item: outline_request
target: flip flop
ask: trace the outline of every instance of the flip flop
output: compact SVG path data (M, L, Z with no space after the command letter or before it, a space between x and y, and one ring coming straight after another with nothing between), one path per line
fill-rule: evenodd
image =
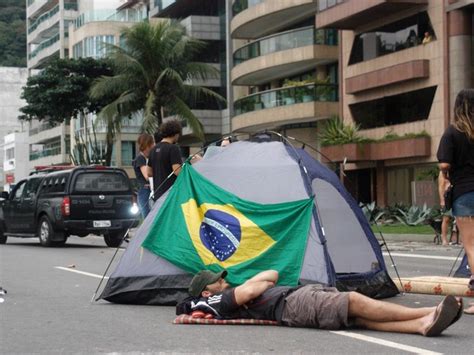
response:
M439 335L451 324L456 317L460 307L457 301L454 296L448 294L438 306L436 310L434 319L430 325L425 331L423 335L427 337L431 337Z
M460 301L458 303L459 308L455 317L449 325L450 326L456 322L460 319L463 313L463 306L464 306L463 302L463 298L460 298Z

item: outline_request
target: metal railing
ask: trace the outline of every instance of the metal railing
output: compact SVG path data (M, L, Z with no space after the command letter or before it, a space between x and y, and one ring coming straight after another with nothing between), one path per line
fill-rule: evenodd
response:
M28 58L31 59L37 56L39 52L40 52L46 48L47 48L60 41L60 34L58 33L52 37L42 42L29 54ZM69 34L65 33L65 37L69 36L67 35Z
M39 159L45 157L59 155L61 154L61 147L56 147L52 148L48 148L41 151L35 152L30 152L29 159L31 161Z
M247 60L261 56L285 50L298 48L315 44L322 45L332 45L334 46L338 44L338 39L337 30L332 29L326 30L321 29L317 30L312 26L300 28L280 33L265 37L250 43L239 49L234 52L234 65L237 65Z
M59 5L58 5L54 7L49 11L40 16L29 26L28 30L28 34L32 33L40 24L49 19L55 15L59 12Z
M327 101L332 102L338 101L338 84L308 84L306 85L285 87L266 91L250 95L240 99L234 102L234 106L235 116L250 112L271 108L286 106L302 103L313 102L318 101L323 102Z

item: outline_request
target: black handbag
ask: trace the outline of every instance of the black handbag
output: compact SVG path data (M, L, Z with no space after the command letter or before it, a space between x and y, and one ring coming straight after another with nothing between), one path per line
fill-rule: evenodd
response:
M453 202L453 185L450 185L446 190L444 194L444 201L446 210L450 210L452 208Z

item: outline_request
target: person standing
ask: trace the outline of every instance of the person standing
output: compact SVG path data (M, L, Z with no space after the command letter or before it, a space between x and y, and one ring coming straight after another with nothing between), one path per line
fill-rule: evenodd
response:
M153 178L154 192L153 199L155 201L167 191L174 183L180 171L180 167L182 163L181 152L177 144L182 130L181 124L176 120L170 120L163 123L160 127L160 131L162 138L153 148L150 154L148 162L148 175Z
M474 269L474 89L463 89L458 93L454 107L454 118L453 122L446 130L441 139L437 154L439 163L439 167L445 178L449 180L453 186L453 205L452 209L457 225L459 234L462 236L465 250L471 272L471 276L468 285L470 290L474 290L474 274L472 274ZM474 314L474 302L464 311L470 314Z
M149 178L147 166L147 161L150 151L154 145L154 141L153 136L143 133L138 137L137 142L139 150L139 153L132 163L134 171L136 176L139 189L138 190L138 203L142 217L145 219L148 214L150 210L149 199L151 190L150 189Z

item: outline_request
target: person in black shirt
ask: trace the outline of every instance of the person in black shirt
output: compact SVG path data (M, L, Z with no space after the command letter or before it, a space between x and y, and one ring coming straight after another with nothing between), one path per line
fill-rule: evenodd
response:
M277 321L280 325L298 327L307 327L325 329L339 329L353 324L375 330L391 332L416 333L428 336L436 336L460 318L462 314L462 300L449 295L436 307L413 308L371 299L356 292L339 292L333 288L328 288L317 285L309 285L297 287L276 287L278 272L274 270L268 270L259 273L241 285L232 289L225 280L226 270L216 273L203 269L193 277L188 292L194 297L189 306L191 312L198 310L222 319L261 319ZM180 304L176 308L180 310L187 308Z
M175 144L177 143L182 131L181 124L176 120L170 120L163 123L160 127L160 132L163 139L155 145L150 153L148 164L148 172L149 176L153 177L154 193L153 198L155 201L171 187L175 181L180 171L180 167L182 162L181 153L179 147Z
M138 147L139 149L139 153L132 163L137 180L138 186L138 203L143 219L145 219L148 214L150 210L149 203L150 192L150 188L147 165L147 159L152 148L154 144L154 140L152 136L148 134L144 133L139 136L137 140Z
M474 274L472 274L474 269L474 89L464 89L459 92L456 99L454 109L454 118L453 122L446 130L441 138L437 154L439 162L439 167L446 179L450 181L453 186L453 205L452 210L455 217L459 233L462 237L471 273L469 284L470 290L474 291ZM474 302L464 311L470 314L474 314Z

